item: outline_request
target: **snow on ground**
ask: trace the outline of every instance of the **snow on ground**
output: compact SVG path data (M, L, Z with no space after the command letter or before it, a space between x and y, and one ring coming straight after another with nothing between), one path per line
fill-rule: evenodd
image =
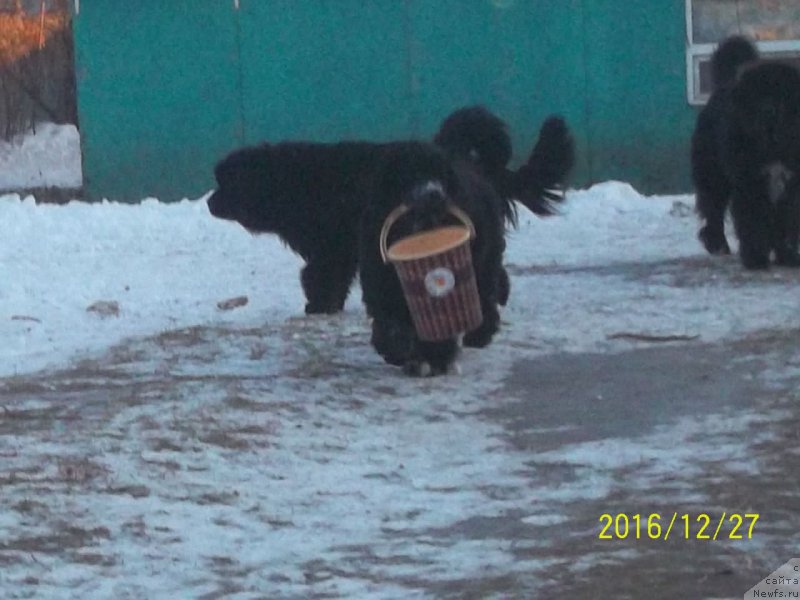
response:
M9 342L0 350L0 375L17 374L57 364L77 352L100 350L127 337L202 323L260 323L283 320L302 313L303 299L297 274L302 262L271 236L253 237L237 226L211 218L203 199L167 205L150 199L138 204L72 202L67 205L36 205L32 198L0 197L0 221L4 223L4 234L0 246L0 304L4 318L0 327L0 336ZM93 303L117 302L120 316L104 318L87 310ZM240 295L248 296L248 305L231 312L219 311L216 302Z
M193 325L278 323L302 315L303 299L297 275L302 263L273 236L251 236L237 225L210 217L203 198L166 205L150 199L136 205L105 202L98 204L36 205L33 200L10 195L0 198L0 222L5 223L0 248L0 335L6 342L0 348L0 375L20 374L64 362L65 357L101 350L127 337ZM778 319L795 315L798 307L793 283L778 272L741 277L735 260L705 258L695 237L696 223L689 196L643 198L626 184L612 182L573 192L559 217L544 220L524 215L520 228L510 235L506 262L515 278L513 295L504 316L515 325L503 334L523 342L533 342L573 351L624 347L625 343L611 343L605 338L618 333L697 335L709 341L767 326ZM685 274L672 268L676 260L696 260L705 280L690 286L675 285ZM86 309L96 302L117 302L120 316L103 318ZM248 296L247 306L229 312L219 310L216 303L235 296ZM355 285L346 310L363 317L359 291ZM769 311L764 307L763 285L770 286ZM726 294L726 311L718 311L718 297ZM632 277L629 266L641 265L638 277ZM720 271L718 262L734 267L728 271Z
M58 125L51 123L41 123L36 125L35 132L20 135L9 141L0 140L0 190L19 190L49 187L60 187L77 190L82 184L80 138L77 128L73 125Z
M610 509L634 511L666 501L671 509L720 507L721 500L701 484L764 472L763 448L779 437L780 407L756 403L746 410L724 407L674 415L651 429L592 439L575 439L573 425L527 428L524 439L563 437L557 444L531 451L488 409L507 410L528 396L505 386L517 362L563 353L618 353L647 346L647 336L685 336L686 340L730 343L796 319L798 277L789 270L744 274L735 257L706 257L695 237L697 225L690 196L644 197L624 183L610 182L570 193L562 215L542 220L524 213L519 229L510 235L506 261L512 277L511 303L503 312L504 328L489 349L464 352L461 375L416 381L385 365L369 346L368 324L355 287L343 315L305 318L298 276L300 261L272 236L251 236L237 225L210 217L203 198L175 203L38 205L13 194L0 199L0 399L0 587L15 597L171 597L380 598L463 597L482 589L487 597L516 597L509 590L534 590L557 574L584 575L592 566L634 559L643 548L595 544L598 514ZM768 378L782 394L800 360L777 354ZM98 301L117 302L120 312L105 317L86 309ZM248 305L223 312L217 302L247 295ZM764 534L747 548L763 553L769 539ZM575 539L581 547L575 555L561 548Z

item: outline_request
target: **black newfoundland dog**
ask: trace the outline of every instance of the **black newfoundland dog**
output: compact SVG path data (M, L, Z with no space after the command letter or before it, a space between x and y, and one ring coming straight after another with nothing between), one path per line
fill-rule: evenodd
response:
M295 142L284 142L245 148L233 152L216 166L215 175L218 187L208 200L208 208L213 216L236 221L252 233L274 233L306 262L301 272L301 284L307 300L306 314L338 312L342 309L357 270L357 245L358 225L362 210L364 178L374 167L381 145L367 142L345 142L330 144Z
M462 339L458 337L438 342L423 341L418 338L394 266L384 263L380 250L380 235L385 220L396 207L404 204L408 210L389 231L388 245L398 238L454 222L447 206L455 205L469 216L475 227L475 237L470 244L483 321L479 327L462 337L466 346L481 347L488 345L499 326L498 304L504 304L508 294L508 278L502 264L505 241L505 224L513 218L513 206L500 196L494 186L479 171L469 159L454 157L440 147L432 144L408 142L387 148L367 187L369 201L361 218L359 269L364 302L372 323L372 345L387 363L403 367L406 373L419 376L435 375L447 372L457 357Z
M777 61L760 60L753 44L743 37L735 36L722 42L712 57L713 92L709 101L699 115L692 140L691 159L697 211L705 221L698 237L711 254L729 254L730 250L724 231L724 219L729 204L740 247L739 251L742 264L749 269L767 269L773 256L776 264L799 267L798 238L800 234L800 71L791 65Z
M301 273L301 282L307 301L305 313L335 313L342 309L358 267L358 233L360 220L368 198L364 191L376 170L385 164L385 155L393 156L407 147L419 148L417 144L408 142L376 143L352 141L328 144L299 142L267 144L240 149L227 156L215 168L217 188L208 200L209 211L216 217L236 221L253 233L275 233L307 263ZM448 158L456 159L490 182L510 206L503 211L513 224L515 213L510 204L515 198L537 214L551 214L553 202L561 200L561 188L574 160L571 136L562 118L551 117L543 124L538 141L526 164L515 172L506 167L511 155L511 142L504 123L484 107L470 107L454 112L444 121L436 138L436 144ZM504 275L504 296L508 295L508 278Z

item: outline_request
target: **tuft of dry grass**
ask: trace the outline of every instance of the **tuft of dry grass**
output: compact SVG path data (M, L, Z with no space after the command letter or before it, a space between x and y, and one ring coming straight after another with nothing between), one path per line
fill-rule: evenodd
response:
M37 15L28 15L17 2L16 10L12 12L0 12L0 67L10 64L36 50L43 48L47 40L54 34L64 30L68 24L68 17L67 13L44 11Z

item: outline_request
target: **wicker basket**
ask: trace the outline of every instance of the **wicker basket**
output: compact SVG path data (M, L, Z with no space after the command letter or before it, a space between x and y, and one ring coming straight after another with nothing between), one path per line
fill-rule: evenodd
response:
M411 235L396 242L387 249L386 244L391 227L409 208L402 204L388 215L382 228L380 238L380 249L384 262L391 262L395 266L416 331L422 341L439 341L452 338L459 334L473 330L482 323L482 315L476 280L471 258L470 241L475 235L474 227L468 216L455 206L450 206L449 211L462 222L464 226L447 226Z

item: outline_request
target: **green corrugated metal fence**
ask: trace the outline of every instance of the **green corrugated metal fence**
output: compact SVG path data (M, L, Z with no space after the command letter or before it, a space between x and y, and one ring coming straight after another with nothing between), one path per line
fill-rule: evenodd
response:
M239 0L185 0L121 2L114 0L83 0L74 22L86 197L137 200L148 195L170 200L201 195L213 185L213 164L226 152L245 143L286 139L332 140L349 139L382 140L431 136L441 119L457 107L482 102L510 124L518 164L529 152L542 119L553 111L565 115L575 133L580 159L574 182L580 185L611 178L628 180L647 192L687 189L687 140L695 114L685 101L683 2L635 3L618 0Z

